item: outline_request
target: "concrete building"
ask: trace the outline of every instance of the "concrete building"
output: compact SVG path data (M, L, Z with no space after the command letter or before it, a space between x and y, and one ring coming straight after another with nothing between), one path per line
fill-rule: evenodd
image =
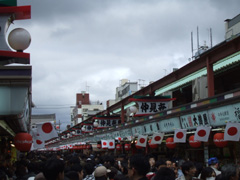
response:
M120 83L119 87L116 88L116 93L115 98L116 102L118 102L127 97L133 94L138 91L138 82L131 82L127 79L123 79L119 81L121 82Z
M104 110L104 107L102 103L98 101L94 102L95 101L90 101L89 93L86 93L85 91L81 91L83 92L76 94L76 105L77 106L73 107L71 115L71 125L75 125L82 122L83 121L96 114L99 112Z

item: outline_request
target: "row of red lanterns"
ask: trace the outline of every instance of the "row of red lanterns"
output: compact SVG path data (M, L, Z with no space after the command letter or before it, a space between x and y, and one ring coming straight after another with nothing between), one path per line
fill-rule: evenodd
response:
M124 144L124 148L127 152L128 151L131 149L131 144ZM122 151L122 145L121 144L117 144L116 146L116 150L120 151L121 149ZM101 145L102 144L97 144L97 148L100 149L102 148ZM105 149L107 149L106 147ZM103 148L103 149L104 149L105 148Z
M15 136L14 140L15 148L22 152L26 152L30 151L32 143L32 137L30 134L26 133L19 133ZM228 142L226 141L224 141L224 133L216 133L213 138L213 140L214 144L218 147L224 147L226 146ZM200 147L202 143L199 141L195 141L194 139L194 135L193 135L189 137L189 145L194 148L196 148ZM174 143L174 141L173 137L170 137L166 139L166 146L170 149L172 149L176 147L176 143ZM89 144L84 144L86 145L75 146L74 145L75 149L91 149L92 146ZM149 140L149 147L153 149L158 147L158 144L151 144L151 140ZM123 148L127 151L129 151L131 147L131 144L125 144ZM116 147L117 150L121 150L122 146L119 144L117 144ZM101 144L97 144L97 148L101 149ZM137 148L141 148L143 147L137 146L135 147Z
M218 147L224 147L229 143L226 141L224 141L224 133L216 133L213 138L213 140L214 144ZM189 145L194 148L197 148L201 146L202 144L202 142L194 140L194 135L191 135L189 138ZM166 144L167 148L172 149L174 149L176 147L177 143L174 142L174 138L172 137L168 137L166 140ZM158 144L151 144L151 138L148 142L149 146L151 149L155 149L158 148ZM128 151L131 149L131 144L125 144L124 147L125 150ZM121 144L117 144L115 149L119 151L122 150L122 146ZM139 149L143 148L143 147L135 145L136 148ZM101 144L98 144L97 146L100 150L101 148Z
M90 144L87 144L83 145L73 146L73 149L81 150L82 149L91 149L92 147Z
M227 146L228 142L226 141L224 141L224 133L216 133L215 135L214 133L213 140L214 144L218 147L223 147ZM189 137L189 145L194 148L197 148L201 146L202 144L203 143L199 141L195 141L194 139L194 135L193 135ZM174 143L174 141L173 137L170 137L166 139L166 146L170 149L172 149L176 147L176 143Z

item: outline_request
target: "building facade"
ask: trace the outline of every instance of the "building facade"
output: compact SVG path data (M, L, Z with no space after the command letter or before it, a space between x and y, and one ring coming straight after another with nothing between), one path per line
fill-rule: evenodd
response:
M90 101L90 95L84 91L83 91L80 93L76 94L76 106L73 107L71 115L71 121L73 126L77 124L82 122L92 116L104 110L104 106L103 105L100 101L95 101L97 102Z
M195 59L184 66L128 96L119 101L95 116L104 115L107 117L112 114L121 116L121 124L116 125L103 130L96 129L92 134L84 134L70 139L66 139L66 143L85 142L96 143L102 140L114 139L119 136L123 139L122 144L131 143L132 153L136 152L136 140L139 135L147 136L151 139L155 133L164 133L164 139L155 152L158 156L182 158L186 158L207 163L207 159L212 156L216 156L223 161L224 159L233 160L236 162L240 162L240 148L239 139L229 141L227 145L221 146L217 143L224 140L215 138L216 134L226 133L227 124L232 122L237 124L236 127L240 125L240 81L239 77L240 65L240 37L238 33L213 47L199 54ZM134 106L130 100L140 96L150 97L152 99L165 96L169 95L174 99L171 106L167 109L157 112L152 112L151 114L133 118L129 121L126 121L126 108ZM190 136L194 135L197 131L198 127L207 127L211 129L208 139L200 143L200 146L196 147L191 146ZM186 141L183 143L176 143L170 148L168 145L168 137L174 138L175 130L186 130ZM94 118L85 120L94 124ZM151 107L145 104L144 110ZM81 123L74 128L81 128ZM55 142L52 146L59 146ZM238 22L233 23L238 27ZM149 148L145 148L146 153ZM233 19L234 21L239 18Z

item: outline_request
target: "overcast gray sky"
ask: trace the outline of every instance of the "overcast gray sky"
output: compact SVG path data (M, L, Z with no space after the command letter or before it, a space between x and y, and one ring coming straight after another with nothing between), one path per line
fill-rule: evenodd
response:
M116 88L119 84L119 80L126 78L133 82L143 79L146 86L151 81L156 81L171 72L173 68L179 68L187 64L191 55L191 30L194 35L194 48L198 47L196 41L197 25L199 28L199 41L201 46L205 43L210 46L209 28L212 28L213 46L224 40L225 31L224 20L233 18L240 13L240 0L235 0L121 0L18 0L18 5L31 5L32 19L15 21L8 32L15 28L22 27L30 32L32 39L31 46L24 52L31 53L33 101L37 107L33 110L33 114L56 113L57 119L63 123L60 129L65 129L66 125L70 123L70 106L76 103L76 94L86 90L89 85L90 101L100 100L104 104L109 99L114 99Z

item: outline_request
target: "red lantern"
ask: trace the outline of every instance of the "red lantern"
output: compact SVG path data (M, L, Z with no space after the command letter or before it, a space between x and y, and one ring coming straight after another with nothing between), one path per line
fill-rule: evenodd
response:
M117 144L116 146L116 150L121 151L122 147L121 148L121 144Z
M154 149L158 148L158 144L151 144L152 139L151 139L147 142L149 143L149 147L153 149Z
M174 143L174 141L173 137L170 137L166 139L166 146L170 149L174 149L176 147L176 143Z
M128 151L131 149L131 144L125 144L124 147L125 150Z
M214 144L218 147L224 147L229 143L226 141L224 141L224 133L216 133L213 138L213 140Z
M101 149L101 144L97 144L97 148L100 149Z
M191 135L189 138L189 145L192 147L196 148L200 147L202 143L199 141L195 141L194 139L194 135Z
M20 133L16 134L16 135L14 139L14 142L16 149L22 152L26 152L30 151L32 143L32 136L30 134L26 133Z
M87 147L87 145L85 143L82 147L82 149L86 149Z

